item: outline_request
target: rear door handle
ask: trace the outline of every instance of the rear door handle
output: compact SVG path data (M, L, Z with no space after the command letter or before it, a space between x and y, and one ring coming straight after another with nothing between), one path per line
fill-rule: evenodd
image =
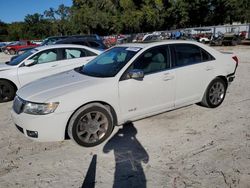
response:
M163 81L164 80L165 81L172 80L176 77L172 74L170 73L164 73Z
M207 71L213 70L215 68L211 66L208 66L204 69Z
M59 65L53 65L50 67L55 67Z

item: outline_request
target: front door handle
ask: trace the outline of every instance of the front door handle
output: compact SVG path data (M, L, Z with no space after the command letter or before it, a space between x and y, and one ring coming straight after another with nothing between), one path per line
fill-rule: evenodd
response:
M174 75L169 73L165 73L163 79L165 81L172 80L176 77Z
M211 66L208 66L204 69L207 71L213 70L215 68Z

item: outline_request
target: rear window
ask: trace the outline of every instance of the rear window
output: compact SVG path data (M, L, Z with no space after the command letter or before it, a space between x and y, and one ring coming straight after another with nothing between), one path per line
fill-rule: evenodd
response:
M177 67L179 67L194 64L209 61L216 59L206 51L198 46L191 44L173 44L175 45L171 45L171 48L172 54L175 58L174 66Z

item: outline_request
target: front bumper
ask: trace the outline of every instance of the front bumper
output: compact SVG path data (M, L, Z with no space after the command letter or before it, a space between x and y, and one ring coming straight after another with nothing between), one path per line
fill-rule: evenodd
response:
M27 137L33 140L44 142L57 141L61 141L65 139L65 131L67 124L68 121L70 117L73 112L57 113L53 113L46 115L32 115L24 113L18 114L12 110L11 113L12 119L18 130L24 134Z

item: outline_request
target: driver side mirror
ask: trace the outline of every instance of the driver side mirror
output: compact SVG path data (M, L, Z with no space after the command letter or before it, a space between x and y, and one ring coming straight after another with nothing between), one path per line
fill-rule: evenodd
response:
M24 62L25 67L26 66L31 66L35 64L35 60L31 59L27 60Z
M128 72L128 78L136 79L140 79L144 78L144 74L143 70L138 69L134 69Z

